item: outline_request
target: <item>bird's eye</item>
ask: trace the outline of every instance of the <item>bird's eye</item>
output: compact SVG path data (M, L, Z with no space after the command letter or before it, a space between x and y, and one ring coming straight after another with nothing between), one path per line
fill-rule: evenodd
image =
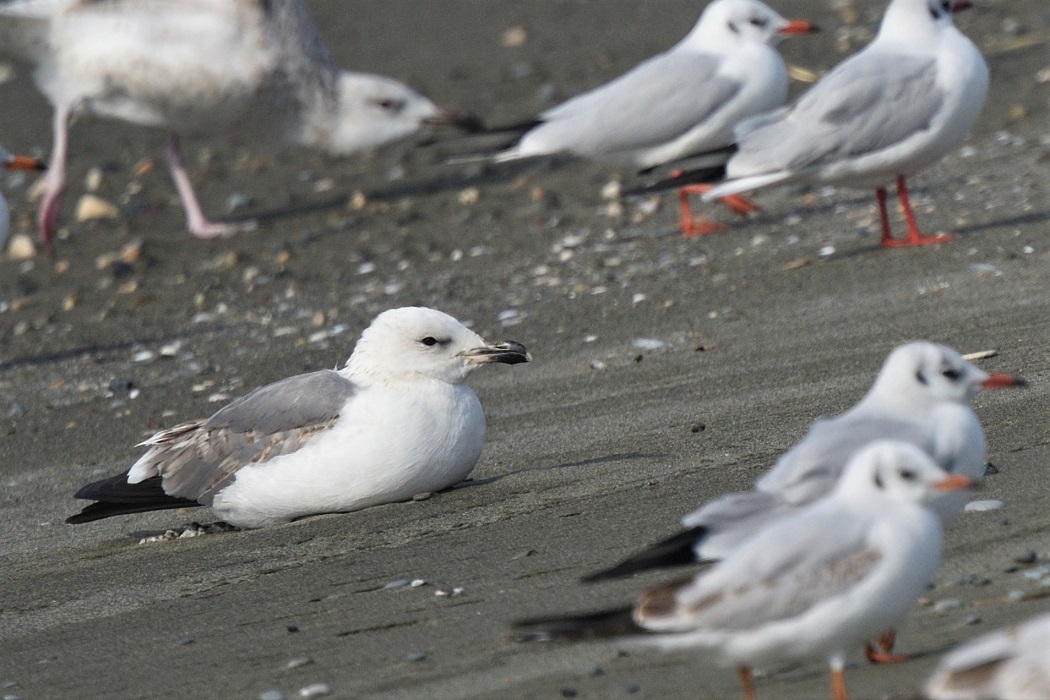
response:
M909 469L903 469L898 472L901 478L906 481L913 481L916 477L916 473Z
M958 381L962 376L962 372L955 368L949 368L942 370L942 376L943 376L951 381Z
M381 109L397 113L403 109L405 105L405 101L389 98L373 100L373 103Z
M438 340L431 336L428 336L423 338L420 342L425 346L429 347L438 344Z
M749 21L752 26L759 27L765 27L767 23L765 19L758 17L752 17Z

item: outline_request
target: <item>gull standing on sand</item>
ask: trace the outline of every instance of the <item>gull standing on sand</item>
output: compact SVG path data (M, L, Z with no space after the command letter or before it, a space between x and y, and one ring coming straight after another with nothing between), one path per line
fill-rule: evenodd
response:
M282 523L313 514L352 511L374 505L405 500L419 493L439 491L463 480L475 466L484 445L485 421L480 401L465 381L469 373L483 364L528 362L531 358L523 345L515 342L489 343L448 315L430 308L407 307L383 312L364 331L345 367L294 376L258 389L226 406L207 420L191 421L161 432L140 444L150 449L126 473L84 486L74 497L96 500L66 522L82 523L121 514L202 505L230 524L249 529Z
M931 700L1045 700L1050 697L1050 614L1043 614L1022 623L979 637L950 652L944 656L925 687L925 696Z
M524 132L513 146L492 156L498 162L562 153L568 153L605 163L647 169L698 151L719 150L733 143L733 127L743 119L780 106L787 98L788 78L783 60L774 47L783 36L814 31L814 25L800 20L789 21L758 0L716 0L707 6L691 32L671 49L644 62L618 78L542 113L537 119L523 126ZM688 203L683 192L683 228L688 235L701 232L688 215ZM738 196L726 203L740 213L748 213L754 206Z
M893 349L867 394L851 409L835 417L817 419L806 435L780 458L770 471L758 480L754 491L726 494L681 519L685 530L603 571L587 576L585 581L598 581L650 569L723 559L760 531L832 492L851 456L872 441L890 439L910 443L930 455L941 468L979 481L986 469L986 446L983 431L971 403L980 390L1024 386L1024 380L1009 374L987 374L949 347L919 340ZM953 521L966 505L966 493L941 494L931 505L946 525Z
M337 70L302 0L14 0L0 6L0 50L35 65L34 80L54 107L52 155L38 221L43 241L52 248L65 181L68 121L77 113L84 112L172 131L167 153L170 169L186 212L187 227L195 236L208 238L231 233L245 226L210 222L203 213L181 158L178 132L234 134L248 132L264 140L280 139L343 156L412 135L426 124L470 124L470 118L438 109L431 101L402 84L382 76Z
M46 166L40 161L31 157L13 155L0 145L0 166L7 170L43 170ZM6 244L10 226L10 211L6 200L0 192L0 247Z
M737 152L722 169L706 169L684 173L640 191L675 187L687 182L706 181L724 174L728 179L707 192L704 199L723 197L775 184L799 180L860 188L876 188L884 247L915 246L950 241L954 234L922 235L915 221L904 179L937 162L967 136L984 106L988 89L988 67L977 47L953 25L953 13L970 7L968 0L891 0L873 43L835 68L790 106L746 121L736 129ZM908 228L906 238L893 238L887 211L887 185L895 183Z
M826 657L832 672L832 698L846 700L843 671L848 650L907 616L938 569L943 546L942 524L928 505L936 492L964 492L974 484L969 477L945 472L915 445L881 440L856 453L830 496L788 516L774 529L765 530L707 571L646 590L632 608L520 623L521 639L624 637L663 648L701 647L713 651L721 664L737 667L747 700L755 698L751 668L768 668L813 657Z

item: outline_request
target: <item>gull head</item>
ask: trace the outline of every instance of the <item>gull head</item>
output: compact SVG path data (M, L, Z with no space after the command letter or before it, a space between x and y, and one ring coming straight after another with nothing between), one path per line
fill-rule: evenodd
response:
M455 384L464 381L471 371L481 365L494 363L515 364L529 361L531 357L523 345L515 342L489 343L451 316L433 309L421 307L406 307L386 311L378 315L362 334L347 365L346 372L351 379L368 384L419 379L436 380Z
M890 440L874 441L857 452L850 460L845 468L838 487L842 491L870 500L876 495L895 501L922 504L928 503L940 493L973 489L977 483L972 479L963 475L950 474L937 465L927 453L912 444Z
M972 7L970 0L892 0L886 11L878 33L898 38L912 37L918 32L936 31L942 28L952 27L954 14Z
M1013 375L1001 374L988 374L965 359L957 351L943 345L922 341L918 341L899 346L892 351L879 374L872 391L895 401L905 401L921 405L931 405L937 402L949 402L968 404L983 389L1025 386L1025 381Z
M774 45L787 35L809 33L817 31L816 25L800 20L788 20L758 0L716 0L705 9L693 30L685 41L699 49L712 48L718 45L753 44L763 44Z
M333 152L339 155L346 155L412 136L425 126L447 114L427 98L403 84L387 77L365 73L343 72L339 76L338 93L338 109L327 146Z

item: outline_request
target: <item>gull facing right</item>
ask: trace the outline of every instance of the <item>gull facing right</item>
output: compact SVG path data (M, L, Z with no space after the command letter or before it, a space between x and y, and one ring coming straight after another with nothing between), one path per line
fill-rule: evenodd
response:
M989 80L988 67L976 46L953 25L953 14L971 6L968 0L891 0L876 37L864 50L844 61L788 107L744 121L736 130L737 153L725 164L724 175L729 178L703 195L708 200L775 184L799 180L859 188L876 188L884 247L916 246L950 241L954 234L923 235L917 227L906 187L906 178L934 164L961 142L970 132L986 101ZM893 238L887 208L887 186L894 182L908 228L905 238ZM691 171L645 189L669 187L718 177L719 170Z
M232 233L245 226L211 221L204 215L184 165L179 145L178 132L238 135L247 132L265 139L278 139L344 156L414 134L426 124L474 125L470 117L439 109L428 98L385 76L337 70L302 0L14 0L0 6L0 50L35 67L34 81L54 107L52 152L38 219L42 241L52 248L65 181L69 120L79 112L171 130L167 153L171 173L186 212L186 227L193 235L206 238Z
M847 700L844 670L848 650L907 616L938 568L943 546L942 522L928 505L936 492L963 492L973 486L972 478L943 471L923 451L907 443L878 440L854 455L830 496L788 516L775 528L764 530L707 571L646 590L632 607L582 615L525 621L517 625L521 641L621 637L666 649L696 647L711 651L720 664L737 667L746 700L755 698L752 667L770 668L813 657L826 657L831 671L833 699Z

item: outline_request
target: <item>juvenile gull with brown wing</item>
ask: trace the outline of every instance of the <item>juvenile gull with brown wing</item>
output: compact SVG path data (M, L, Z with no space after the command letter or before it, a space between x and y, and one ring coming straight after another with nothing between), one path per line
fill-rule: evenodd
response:
M264 386L229 404L207 420L191 421L161 432L140 444L150 448L126 473L84 486L74 497L96 500L66 522L81 523L121 514L202 505L230 524L251 528L287 522L311 514L354 511L372 505L406 500L419 493L437 491L463 480L477 464L484 443L485 419L479 399L465 381L471 370L488 363L514 364L531 360L526 348L517 342L489 343L447 314L429 308L409 307L382 312L363 333L345 367L295 376Z

